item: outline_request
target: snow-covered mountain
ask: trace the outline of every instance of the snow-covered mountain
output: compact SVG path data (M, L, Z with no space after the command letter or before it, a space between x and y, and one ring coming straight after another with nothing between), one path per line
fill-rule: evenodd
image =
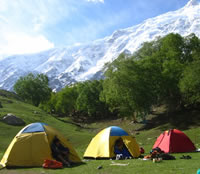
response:
M176 11L169 12L159 16L149 19L138 25L124 29L120 29L116 31L110 36L92 42L88 44L75 45L63 48L57 48L35 54L10 56L0 60L0 89L12 90L13 86L18 78L30 72L43 73L47 74L50 80L50 84L53 89L58 90L69 84L73 83L77 81L82 81L101 77L101 71L105 63L113 61L121 52L132 53L138 49L143 42L154 40L157 36L164 36L172 32L181 34L182 36L186 36L193 32L200 38L200 3L196 0L190 0L184 7Z

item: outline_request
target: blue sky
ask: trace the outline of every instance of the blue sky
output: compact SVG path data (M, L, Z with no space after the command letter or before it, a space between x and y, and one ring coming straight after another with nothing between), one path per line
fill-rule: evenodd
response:
M184 6L189 0L0 0L0 57L6 55L15 54L32 53L56 47L62 47L73 44L89 42L112 34L113 31L122 28L126 28L140 23L146 19L162 14L166 12L176 10Z

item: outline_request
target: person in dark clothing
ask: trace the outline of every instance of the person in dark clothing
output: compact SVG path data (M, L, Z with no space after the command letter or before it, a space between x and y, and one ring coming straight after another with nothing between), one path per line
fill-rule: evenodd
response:
M70 167L71 165L71 163L69 159L69 153L70 153L69 149L63 146L60 141L57 137L55 137L52 142L51 147L52 154L53 158L57 160L58 161L62 162L64 166Z
M114 153L115 153L117 157L118 153L120 156L121 154L123 159L130 158L132 157L130 153L127 148L123 142L123 141L120 137L115 143L114 149Z

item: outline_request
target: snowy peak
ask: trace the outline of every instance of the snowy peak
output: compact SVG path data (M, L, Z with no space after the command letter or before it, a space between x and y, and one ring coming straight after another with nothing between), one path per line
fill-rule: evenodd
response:
M198 1L199 0L190 0L185 6L185 8L192 7L200 4Z
M124 29L117 30L111 35L101 39L85 44L76 45L64 48L57 48L36 54L12 56L0 60L0 88L3 89L12 90L13 86L19 77L25 75L30 72L43 73L49 77L51 88L57 91L66 86L75 82L93 79L98 79L102 77L102 70L105 63L111 62L118 57L119 54L123 52L128 55L132 54L141 47L142 43L153 40L160 36L160 38L170 33L178 33L183 36L187 36L191 33L195 33L200 38L200 3L196 0L190 0L184 7L176 11L166 13L156 17L146 20L140 24Z

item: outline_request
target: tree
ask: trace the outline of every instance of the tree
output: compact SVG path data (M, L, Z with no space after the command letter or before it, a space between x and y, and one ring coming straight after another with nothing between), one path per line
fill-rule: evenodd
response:
M31 102L33 105L38 106L41 102L45 102L46 101L50 98L51 92L51 90L48 85L48 78L47 76L43 74L39 74L35 75L33 73L29 73L27 76L21 77L18 79L14 86L14 91L23 99L28 102Z
M134 56L127 59L125 55L121 54L114 62L108 65L107 70L105 73L105 79L103 85L103 91L101 95L101 99L107 103L112 111L118 111L122 116L126 116L133 115L134 111L142 115L146 115L149 111L153 103L155 103L156 94L154 92L152 83L154 83L151 77L154 75L149 73L148 67L144 66L141 66L140 61L136 60ZM153 68L152 71L153 72Z
M186 67L183 73L183 76L180 81L179 86L182 93L185 101L187 105L194 105L192 106L199 105L200 103L200 68L200 61L196 61L192 63L187 67Z
M62 115L71 115L75 112L75 108L76 102L78 95L76 86L66 86L66 87L56 94L56 99L54 94L54 96L52 96L52 101L54 101L55 109L56 112Z
M144 43L142 47L131 57L128 57L122 53L113 63L106 65L105 78L103 85L103 91L101 95L101 99L106 102L111 110L118 110L123 115L129 115L134 112L143 113L148 113L152 105L158 104L160 102L166 103L171 111L182 105L182 95L179 86L179 82L182 76L184 70L188 65L189 62L196 60L200 57L199 55L200 41L193 35L184 38L178 34L174 34L172 33L162 38L158 38L154 41Z
M96 119L103 118L107 116L107 113L108 109L105 103L106 102L100 101L100 94L102 90L102 81L94 80L92 81L88 81L81 83L77 84L78 94L79 94L76 103L76 108L79 112L84 114L87 118L88 117Z
M52 92L51 91L51 95L49 99L50 100L48 100L44 102L40 103L39 107L43 110L49 113L56 113L56 109L55 108L57 100L58 93Z
M144 45L136 54L137 59L141 62L141 66L146 65L146 69L150 74L150 79L152 79L156 88L158 99L163 102L167 104L170 110L174 110L178 106L180 106L181 102L181 95L180 90L178 86L183 71L187 63L191 59L188 55L188 49L186 55L186 46L185 39L181 36L179 34L175 34L171 33L164 37L152 42L144 44ZM157 73L153 73L156 69Z
M184 38L184 42L185 44L183 51L184 55L184 59L186 63L190 63L197 60L200 60L200 39L193 33Z

